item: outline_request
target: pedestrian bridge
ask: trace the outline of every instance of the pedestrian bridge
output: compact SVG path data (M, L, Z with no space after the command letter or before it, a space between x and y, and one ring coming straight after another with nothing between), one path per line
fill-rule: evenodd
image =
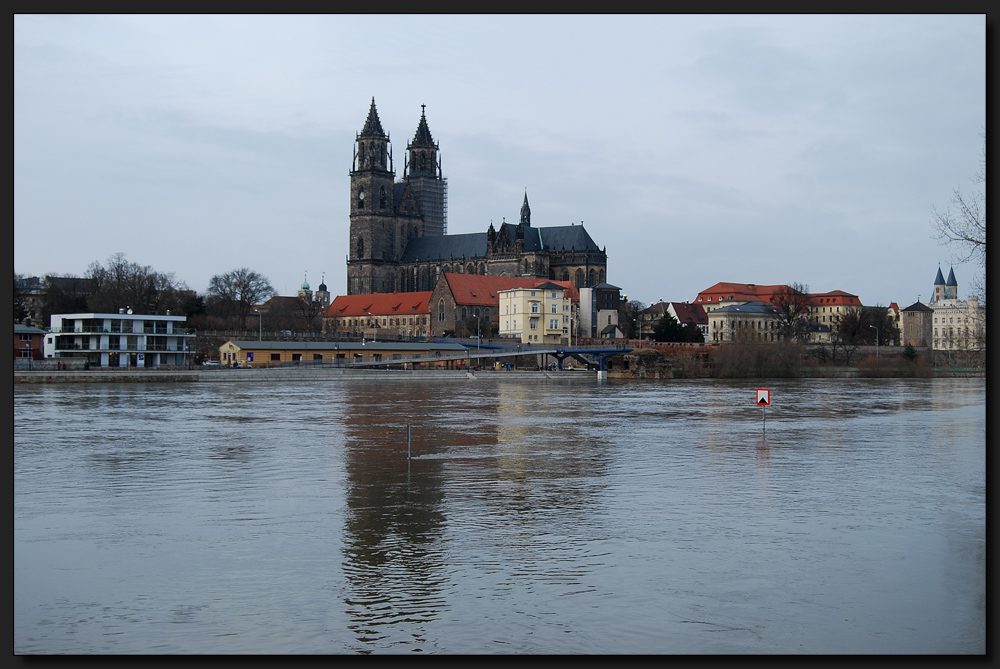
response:
M428 354L418 354L388 358L384 356L374 356L356 360L340 360L338 366L349 368L367 368L418 363L433 363L451 361L464 361L470 366L480 363L484 360L498 362L504 359L528 355L549 355L556 358L558 369L563 369L563 360L572 356L588 364L598 364L600 372L605 370L605 360L608 356L620 353L628 353L634 349L626 347L610 347L598 345L584 346L554 346L524 344L507 347L484 345L463 344L467 349L463 352L446 352L438 351Z

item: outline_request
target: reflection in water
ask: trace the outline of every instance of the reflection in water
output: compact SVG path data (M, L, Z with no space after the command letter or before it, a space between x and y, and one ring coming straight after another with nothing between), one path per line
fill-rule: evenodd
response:
M189 386L54 386L16 389L14 465L14 639L16 653L327 653L350 652L545 653L983 653L985 645L985 383L974 380L793 380L772 382L765 434L752 382L597 383L588 378L496 381L483 374L476 381L423 381L399 377L296 384L193 384ZM411 425L413 459L407 460L406 425Z
M345 469L347 483L343 570L350 586L346 602L350 626L359 642L387 647L397 643L425 644L425 625L437 619L446 602L441 592L446 579L440 543L445 518L441 508L443 461L424 457L461 444L451 441L463 432L446 430L440 424L440 407L428 399L426 387L372 383L353 388L346 407ZM412 461L407 459L406 425L410 426Z

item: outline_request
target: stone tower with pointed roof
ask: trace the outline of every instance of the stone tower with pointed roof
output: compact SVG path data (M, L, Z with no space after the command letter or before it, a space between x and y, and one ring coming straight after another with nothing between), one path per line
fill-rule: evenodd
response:
M534 228L526 192L517 225L502 223L498 230L491 221L487 232L453 235L447 234L447 183L441 168L440 150L429 129L423 104L414 138L408 143L402 180L396 183L389 135L382 129L373 97L363 130L357 134L351 174L350 237L347 294L431 291L442 273L448 272L498 276L525 277L571 281L579 288L606 282L607 257L581 225Z

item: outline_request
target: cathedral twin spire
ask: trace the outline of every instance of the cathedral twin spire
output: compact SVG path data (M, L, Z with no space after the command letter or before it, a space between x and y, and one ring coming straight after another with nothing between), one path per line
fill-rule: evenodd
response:
M373 96L368 116L360 137L374 137L385 138L386 136L381 125Z

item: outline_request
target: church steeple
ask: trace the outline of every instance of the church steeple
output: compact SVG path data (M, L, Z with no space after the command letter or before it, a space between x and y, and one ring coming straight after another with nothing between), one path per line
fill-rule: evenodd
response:
M521 208L520 215L520 225L530 227L530 208L528 202L527 196L525 191L524 201Z
M368 116L361 132L357 134L354 163L352 171L369 170L375 170L385 172L392 172L392 160L389 135L385 133L381 125L373 96Z
M405 171L407 176L439 176L440 167L437 154L439 147L434 141L427 123L425 113L425 105L421 104L421 116L413 140L407 145L408 164Z
M945 291L944 293L945 299L958 299L958 284L952 267L950 270L945 286Z
M348 260L348 294L392 291L393 287L391 273L382 270L379 263L396 258L395 230L386 228L387 219L394 217L394 175L389 135L382 128L373 96L363 130L357 134L351 173L350 246Z
M376 108L374 97L373 96L367 120L359 136L364 138L373 137L386 137L381 125Z
M420 118L413 139L407 146L407 161L404 171L404 179L412 190L422 221L422 230L418 236L441 236L447 233L447 184L442 172L439 145L435 142L428 125L425 111L427 106L422 104Z

